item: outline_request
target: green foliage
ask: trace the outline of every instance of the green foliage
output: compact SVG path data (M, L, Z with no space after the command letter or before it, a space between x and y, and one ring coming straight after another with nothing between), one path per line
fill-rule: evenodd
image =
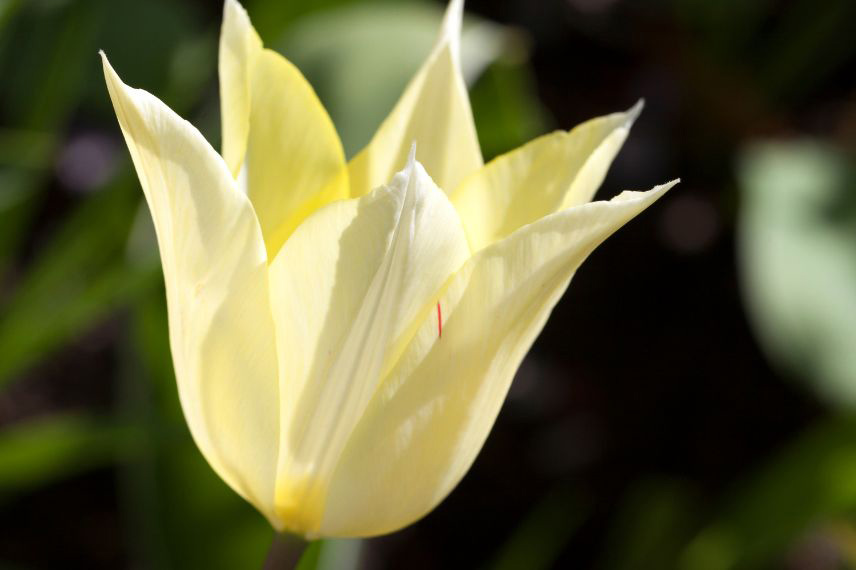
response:
M484 74L476 83L471 92L474 117L483 153L488 160L500 154L507 152L547 131L550 123L546 112L539 102L535 91L534 80L528 67L513 61L500 61L489 67Z
M104 420L98 420L79 414L58 414L27 420L0 432L0 503L14 496L80 473L86 470L108 465L134 452L137 434L129 429Z
M301 557L296 570L317 570L321 554L323 544L322 541L315 541L309 545Z
M744 155L740 171L742 198L740 217L741 260L747 304L761 340L773 360L807 383L831 404L852 408L856 403L856 238L856 172L853 168L853 157L826 145L806 141L797 143L772 143L751 148Z
M225 485L211 469L193 443L178 403L167 338L167 317L162 288L156 287L136 298L131 311L131 331L122 351L124 368L119 386L119 415L141 435L139 450L122 464L120 475L124 511L133 537L132 556L144 567L171 568L213 568L260 567L273 537L273 531L263 517Z
M130 267L123 263L122 254L139 198L127 175L122 182L87 201L60 227L16 287L13 295L4 303L0 325L0 387L25 368L109 314L142 289L150 288L156 274L154 266Z
M676 568L682 548L690 538L698 525L698 498L686 482L662 477L637 482L622 501L622 509L617 517L610 535L603 563L604 570L619 570L637 568Z
M287 32L279 43L280 50L298 66L317 90L340 134L347 156L353 156L369 141L376 128L389 112L406 85L430 50L440 25L442 14L441 6L417 3L405 3L392 7L386 4L358 3L320 12L303 18L288 28ZM471 17L465 23L462 41L462 63L468 80L474 82L489 64L501 56L517 56L517 63L505 65L513 73L522 67L521 41L513 32L498 25ZM500 96L496 105L501 106L509 113L527 113L529 109L509 109L510 98L519 103L521 88L514 83L507 97ZM493 100L488 95L473 103L477 113L480 103L489 109L481 116L496 118L491 112ZM486 139L489 143L504 134L501 126L488 132ZM524 100L524 106L536 105L534 96ZM506 82L522 81L517 77Z
M530 570L545 570L553 567L564 545L578 529L585 519L589 506L580 496L563 487L548 492L544 497L520 523L517 528L501 547L490 567L494 570L512 570L525 567Z
M743 73L755 75L763 93L776 107L789 100L800 100L838 69L845 65L856 51L855 42L841 41L850 31L852 22L856 14L856 5L850 0L828 0L822 3L811 0L796 0L784 3L777 3L770 0L722 0L715 2L704 0L672 0L676 12L695 34L693 40L708 57Z
M42 200L45 184L54 155L57 136L77 104L84 84L86 61L93 51L99 22L93 2L79 1L74 10L46 2L25 3L10 0L0 6L0 76L16 79L0 83L0 123L3 127L3 135L0 139L0 248L0 276L7 270L22 240L28 224ZM29 49L17 49L25 45Z
M856 417L842 417L822 424L800 438L768 463L757 473L740 484L708 525L703 528L688 545L682 555L680 567L689 570L714 570L773 567L804 533L816 529L826 522L845 519L856 511Z

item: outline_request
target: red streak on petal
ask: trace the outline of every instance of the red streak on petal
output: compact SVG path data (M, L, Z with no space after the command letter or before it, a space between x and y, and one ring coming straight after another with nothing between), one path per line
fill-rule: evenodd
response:
M437 305L437 309L438 329L438 337L441 338L442 336L442 316L440 303L438 301Z

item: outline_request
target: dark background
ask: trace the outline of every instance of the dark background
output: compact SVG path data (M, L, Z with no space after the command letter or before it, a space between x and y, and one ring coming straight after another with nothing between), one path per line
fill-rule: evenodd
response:
M779 298L763 284L799 283L805 273L825 284L841 277L808 264L828 252L794 250L781 274L757 260L788 232L800 244L807 224L784 225L764 212L788 208L787 193L763 192L767 180L795 180L782 174L820 156L818 173L800 188L839 200L812 220L811 231L832 231L842 250L856 255L852 150L856 139L856 88L852 29L856 5L848 0L468 1L467 14L513 28L492 28L504 47L472 87L473 108L487 159L542 133L626 108L643 96L647 105L597 197L681 178L681 185L603 244L581 268L518 373L498 421L469 474L427 518L391 536L363 541L332 541L321 546L321 567L412 568L850 568L856 557L856 423L851 417L856 368L831 380L821 363L832 343L820 323L830 318L812 303L827 301L846 315L856 282L841 282L842 300L807 285L779 305L756 301ZM215 47L223 5L199 1L15 0L0 4L0 404L0 568L113 568L258 567L273 536L263 519L221 484L192 445L178 406L167 345L163 287L136 181L107 96L96 51L102 47L126 82L152 91L219 145ZM334 51L344 45L338 25L366 39L350 70L390 43L409 53L390 64L366 114L381 119L430 45L441 6L411 2L362 3L334 0L312 3L255 0L246 5L266 44L277 48L300 65L328 105L351 155L371 135L341 96L350 90ZM394 29L405 18L421 33L414 46L400 45ZM379 63L361 70L370 94ZM804 311L788 322L781 311Z

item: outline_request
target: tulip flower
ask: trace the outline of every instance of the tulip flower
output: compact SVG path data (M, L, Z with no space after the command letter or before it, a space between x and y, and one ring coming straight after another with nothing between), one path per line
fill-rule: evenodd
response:
M216 473L278 529L311 538L372 536L400 529L430 512L461 480L487 438L518 367L578 267L598 244L664 194L674 182L643 192L625 192L611 200L590 202L641 107L593 120L570 131L547 134L484 165L460 68L461 0L452 0L435 47L371 142L348 163L328 114L301 73L283 57L265 47L236 0L225 0L219 63L222 112L222 156L194 128L148 92L125 86L102 53L107 86L154 222L166 286L171 350L182 408L195 442Z

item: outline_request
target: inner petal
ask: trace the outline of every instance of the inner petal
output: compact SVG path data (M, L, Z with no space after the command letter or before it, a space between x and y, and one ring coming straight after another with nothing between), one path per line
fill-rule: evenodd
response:
M328 479L347 440L391 362L395 360L404 337L415 331L413 323L435 308L440 288L469 256L466 238L453 206L411 155L405 170L394 177L391 184L358 199L335 202L310 217L292 234L271 266L271 291L280 363L282 433L276 500L279 516L296 531L311 535L320 523Z

